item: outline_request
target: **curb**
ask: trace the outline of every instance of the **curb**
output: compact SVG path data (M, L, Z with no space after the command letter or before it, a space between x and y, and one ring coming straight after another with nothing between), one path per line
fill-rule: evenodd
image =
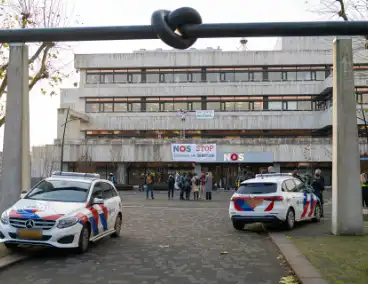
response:
M284 257L291 267L297 277L301 283L306 284L329 284L316 269L307 259L295 246L290 239L289 239L282 233L272 233L268 232L271 239L278 248L280 252Z
M19 262L28 258L28 256L27 255L15 254L11 254L0 258L0 270L8 267Z

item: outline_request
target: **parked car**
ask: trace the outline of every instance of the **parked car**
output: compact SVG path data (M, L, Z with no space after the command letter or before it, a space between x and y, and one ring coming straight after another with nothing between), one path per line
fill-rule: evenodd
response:
M0 242L10 249L17 248L19 244L46 246L60 248L73 248L82 253L88 250L89 243L110 235L117 237L121 235L122 219L122 201L115 187L110 181L103 179L97 174L76 173L59 171L53 173L51 177L46 178L38 183L10 208L3 212L0 219Z
M292 174L258 174L255 178L244 181L239 188L233 195L230 202L229 211L229 216L235 229L242 230L246 224L253 223L271 223L281 225L290 230L294 228L296 222L308 220L320 221L321 215L321 203L318 197L313 193L313 189L296 178L293 178Z

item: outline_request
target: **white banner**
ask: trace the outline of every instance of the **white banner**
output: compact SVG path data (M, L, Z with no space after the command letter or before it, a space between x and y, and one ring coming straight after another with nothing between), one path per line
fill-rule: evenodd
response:
M196 110L196 118L199 119L213 119L215 115L215 111L213 110Z
M173 161L198 162L216 162L216 144L172 144L171 147L172 157Z

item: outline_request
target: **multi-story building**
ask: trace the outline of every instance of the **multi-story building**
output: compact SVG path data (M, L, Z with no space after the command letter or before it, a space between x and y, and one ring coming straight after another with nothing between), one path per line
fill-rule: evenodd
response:
M151 171L156 173L159 181L166 180L169 173L175 171L203 170L213 172L216 180L225 185L233 183L240 170L248 166L255 172L270 165L281 171L290 171L297 167L309 169L320 167L329 181L331 173L332 91L332 38L319 38L284 38L278 41L274 51L225 51L209 48L202 50L191 49L186 51L166 50L143 50L122 54L79 54L75 56L75 68L80 71L80 83L79 88L61 90L61 103L58 112L57 138L54 145L33 148L33 176L48 175L51 169L59 168L61 142L63 135L63 125L69 107L71 120L66 126L63 161L63 169L98 172L104 176L111 172L115 172L119 183L138 184L140 173ZM357 104L357 111L368 102L367 85L368 66L365 56L366 50L357 48L354 55L355 81ZM361 137L361 154L365 153L366 139ZM202 154L194 153L197 145ZM363 125L363 120L357 119L357 124Z

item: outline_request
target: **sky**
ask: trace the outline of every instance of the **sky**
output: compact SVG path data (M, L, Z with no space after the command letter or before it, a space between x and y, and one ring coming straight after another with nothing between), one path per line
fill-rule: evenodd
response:
M319 0L230 0L223 1L197 0L178 0L174 1L164 0L157 0L153 1L143 0L128 1L122 0L75 0L73 10L69 18L69 26L90 26L145 25L149 24L152 12L159 9L173 10L185 6L195 8L201 15L204 23L267 22L302 21L324 20L328 19L326 15L321 15L315 12L318 8ZM41 86L47 88L47 82L43 82L33 89L30 95L30 134L31 146L51 144L56 137L57 121L57 111L60 101L60 95L51 97L42 94L40 90ZM71 49L63 51L63 61L70 62L67 66L68 72L73 72L73 53L122 53L142 49L154 49L158 48L169 49L166 45L159 40L141 40L137 41L115 41L113 45L109 41L71 43ZM229 39L200 39L191 47L199 49L210 47L215 48L219 47L225 50L235 50L240 47L239 38L231 38ZM277 38L250 38L247 45L249 50L272 50ZM62 87L70 88L79 77L74 77L63 83ZM2 146L4 126L0 130L0 150Z

